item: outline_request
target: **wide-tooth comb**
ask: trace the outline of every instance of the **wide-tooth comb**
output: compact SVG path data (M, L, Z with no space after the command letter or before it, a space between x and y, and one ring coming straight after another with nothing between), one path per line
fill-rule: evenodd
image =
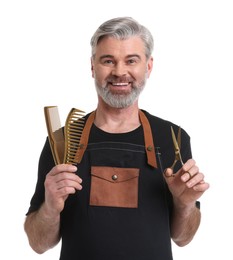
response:
M73 164L78 162L76 157L75 156L78 151L80 148L80 141L84 126L85 122L84 115L85 117L85 112L81 110L74 108L73 107L67 117L64 130L65 142L65 144L64 163Z

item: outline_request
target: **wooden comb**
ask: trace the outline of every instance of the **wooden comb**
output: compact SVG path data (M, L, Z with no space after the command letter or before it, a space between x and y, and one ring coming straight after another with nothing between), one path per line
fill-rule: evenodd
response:
M49 141L55 164L59 164L64 163L72 164L80 161L78 155L78 151L80 148L80 141L85 121L84 117L85 113L84 111L74 108L72 108L67 117L66 122L64 128L61 126L59 114L57 106L44 106L44 111Z
M55 164L60 164L63 162L64 156L64 149L65 145L64 138L63 130L61 126L59 114L57 106L46 106L48 107L44 107L44 111L49 141L54 160Z
M80 141L85 123L85 118L84 120L85 113L84 111L74 108L73 107L67 117L65 125L64 133L65 139L65 144L64 163L66 163L71 164L79 162L78 153L79 155L79 149L83 147L80 145Z

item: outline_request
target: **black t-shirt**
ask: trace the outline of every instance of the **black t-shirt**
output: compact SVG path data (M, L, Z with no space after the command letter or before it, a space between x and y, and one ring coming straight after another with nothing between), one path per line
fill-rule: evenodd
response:
M162 164L157 170L147 164L142 126L130 132L121 134L112 134L104 132L93 125L91 129L87 149L81 162L78 166L78 174L83 180L83 189L68 197L61 215L61 233L62 239L61 260L141 260L172 260L170 233L170 218L172 210L172 199L165 182L161 168L169 167L174 159L174 153L170 130L171 124L177 133L178 127L170 122L151 115L144 111L151 125L155 147L159 147L160 157ZM94 184L93 168L100 169L106 166L114 169L139 169L138 177L129 178L129 181L137 179L137 184L128 187L127 180L120 183L130 190L137 186L137 206L128 206L124 202L127 198L123 197L122 206L106 206L101 204L104 198L99 199L97 194L97 204L90 204L91 198L95 185L101 189L97 192L103 193L104 185L111 188L106 191L106 198L114 196L116 186L107 179L97 178L97 184ZM28 212L36 211L44 201L44 182L46 175L54 165L53 159L48 140L47 140L42 151L39 163L37 186ZM182 145L181 150L184 162L191 157L190 138L186 132L182 129ZM118 195L129 194L124 190L118 190Z

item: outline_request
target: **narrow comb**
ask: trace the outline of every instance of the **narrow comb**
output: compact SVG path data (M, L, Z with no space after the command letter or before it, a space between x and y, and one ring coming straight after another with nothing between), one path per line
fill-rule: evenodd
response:
M61 126L59 114L57 106L46 106L45 108L44 106L44 111L49 141L51 149L55 164L59 164L63 162L64 154L64 146L65 148L64 140L64 136L63 131Z
M65 144L64 163L72 164L78 162L76 157L75 156L77 152L80 148L81 147L80 142L81 137L83 130L85 122L84 115L85 117L85 112L81 110L74 108L73 107L67 117L64 130L65 140Z

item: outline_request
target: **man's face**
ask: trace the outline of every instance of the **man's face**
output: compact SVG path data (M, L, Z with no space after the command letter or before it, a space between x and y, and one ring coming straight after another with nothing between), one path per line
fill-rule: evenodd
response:
M137 100L139 95L143 89L152 69L153 63L153 59L151 58L147 61L145 54L145 48L142 40L138 37L134 37L124 40L118 40L111 37L101 39L97 46L95 56L92 60L92 75L95 80L96 89L99 96L106 103L112 107L118 108L122 108L130 106Z

